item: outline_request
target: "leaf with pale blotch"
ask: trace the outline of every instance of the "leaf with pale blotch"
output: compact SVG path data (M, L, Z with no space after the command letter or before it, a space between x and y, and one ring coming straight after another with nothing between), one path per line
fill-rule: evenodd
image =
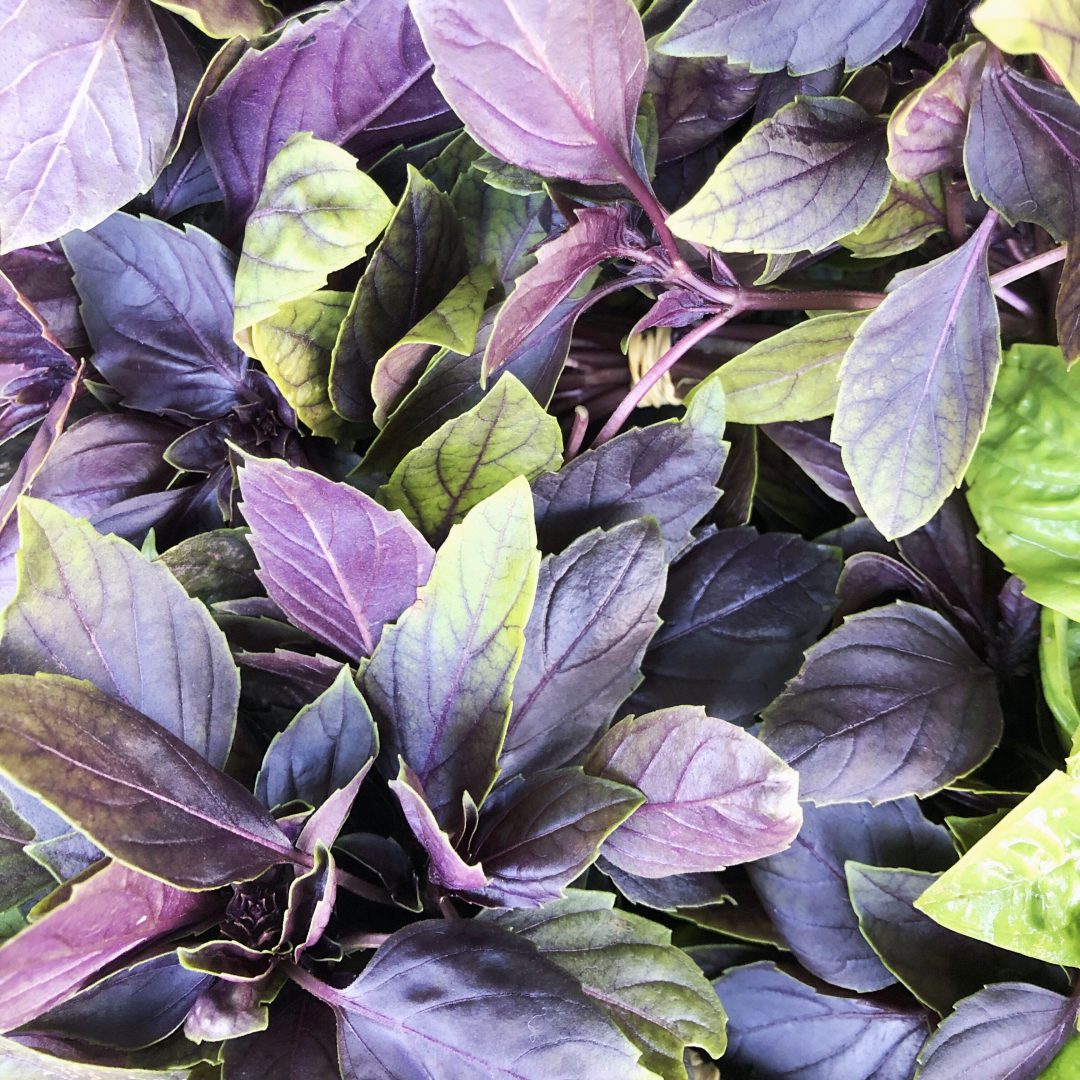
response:
M1080 101L1080 27L1074 0L986 0L971 13L972 24L1002 50L1014 54L1037 53L1045 59L1061 78L1075 100Z
M986 43L979 41L946 64L932 79L906 97L894 111L888 122L888 165L894 176L902 180L914 181L938 171L960 165L971 102L975 94L987 52Z
M284 303L274 314L255 324L251 329L252 354L262 365L297 416L316 435L332 438L343 438L349 433L349 425L333 410L329 395L329 380L332 349L350 301L350 294L321 290L300 299Z
M453 830L460 822L465 791L479 804L493 784L510 711L510 693L524 644L524 629L534 598L539 564L530 493L525 479L517 478L476 506L452 529L437 554L430 578L417 600L384 634L363 676L363 690L381 725L384 762L402 757L418 775L441 827Z
M884 258L918 248L925 240L946 229L944 194L940 173L933 173L916 181L892 180L887 197L872 219L861 230L838 240L855 258Z
M355 659L370 655L387 623L393 622L415 599L418 586L427 579L434 553L402 514L388 511L366 495L345 483L335 483L312 471L291 467L284 461L248 457L240 472L241 506L252 531L250 541L261 566L260 575L269 595L296 625Z
M264 808L239 783L218 770L160 726L133 709L107 696L87 682L56 675L0 675L0 771L35 794L119 861L184 889L205 890L256 877L274 864L290 860L291 844Z
M206 35L213 38L228 39L239 36L251 39L256 38L267 32L280 17L280 13L265 0L153 0L159 5L185 18Z
M236 299L234 330L239 333L275 313L282 304L305 297L326 285L327 275L359 259L389 221L393 207L380 188L356 167L356 159L344 150L301 131L290 138L270 163L261 195L247 223L235 287Z
M756 424L783 421L804 421L831 415L835 407L841 361L866 316L866 312L845 312L824 315L798 324L758 343L721 366L707 379L719 382L724 390L728 421L736 423Z
M1080 928L1075 915L1080 904L1077 871L1080 853L1080 778L1056 771L914 902L916 907L949 930L1051 962L1075 967L1080 960Z
M920 19L926 0L849 0L840 7L821 8L820 0L757 0L751 4L741 0L698 0L689 6L659 43L660 52L682 56L723 56L732 61L748 63L754 72L782 71L786 67L792 74L801 75L823 70L843 60L848 70L867 66L910 35Z
M477 334L488 294L495 283L490 269L485 265L472 270L422 319L377 361L372 377L372 394L375 404L373 419L378 427L384 426L389 415L418 381L434 348L442 348L461 355L469 355L475 347Z
M566 898L547 905L541 912L481 913L480 921L502 926L536 945L542 955L574 976L641 1052L641 1064L666 1080L685 1080L684 1051L691 1046L701 1047L714 1057L721 1057L725 1048L725 1015L716 995L699 968L683 952L671 944L671 930L638 915L612 909L616 897L605 892L572 890Z
M1080 367L1067 370L1060 350L1050 346L1013 345L1003 363L990 416L968 472L968 502L978 524L980 540L1002 560L1006 568L1023 579L1025 595L1080 622L1080 461L1075 450L1076 432L1080 429Z
M702 190L668 220L676 236L721 250L765 253L818 252L843 236L856 232L870 221L887 195L889 185L884 125L852 101L840 97L799 98L750 130L720 163Z
M48 242L74 229L89 229L151 185L166 161L178 115L178 88L168 50L148 0L120 0L103 6L95 0L71 0L63 6L62 33L52 4L6 4L0 30L0 54L5 58L5 85L0 91L0 124L5 134L0 153L0 253Z
M993 222L989 219L963 246L927 265L919 274L904 281L864 320L843 360L832 437L842 448L843 461L866 514L886 539L904 535L929 521L963 478L987 417L1001 355L998 314L986 267Z
M191 599L163 564L146 561L133 546L114 536L102 536L90 525L41 500L23 499L20 504L21 553L18 592L4 614L0 671L26 674L49 672L86 679L168 730L217 767L223 766L232 743L240 681L225 638L201 602Z
M389 509L401 509L431 542L437 546L451 526L461 521L470 509L517 477L534 478L559 466L562 453L562 438L558 422L544 410L518 380L508 373L496 384L475 408L447 423L404 457L378 495Z
M602 850L604 858L629 873L649 878L723 869L734 864L760 859L786 848L798 832L803 816L797 799L798 775L754 737L727 721L707 716L703 708L680 706L620 721L603 737L584 764L587 772L639 788L647 801L607 839Z
M546 0L490 0L482 6L463 5L454 0L413 0L410 5L435 66L435 82L476 141L503 160L544 175L595 183L619 182L630 172L635 116L646 78L647 60L643 28L635 8L624 0L585 0L562 9L556 21Z

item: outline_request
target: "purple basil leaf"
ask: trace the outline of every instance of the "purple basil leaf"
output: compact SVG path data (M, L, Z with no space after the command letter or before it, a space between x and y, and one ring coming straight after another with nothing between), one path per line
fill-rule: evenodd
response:
M446 1080L473 1080L482 1074L495 1080L549 1080L565 1073L569 1062L575 1075L612 1075L624 1080L644 1080L652 1074L637 1066L637 1051L584 993L578 980L545 958L526 939L477 920L421 921L396 932L377 952L360 976L348 988L335 994L341 1064L344 1075L410 1080L426 1075Z
M754 105L761 83L761 77L750 73L746 66L730 63L721 57L688 58L651 54L646 87L656 108L659 136L658 161L662 163L682 157L708 145Z
M111 863L72 885L70 897L41 916L0 947L0 1031L7 1031L26 1023L69 998L91 981L98 971L143 944L197 922L220 907L220 898L211 894L186 892L117 863Z
M838 617L851 615L882 603L882 597L893 600L897 593L926 607L931 607L947 618L957 613L940 590L921 573L897 559L879 552L858 552L845 561L837 589L840 600L836 613Z
M821 70L801 75L789 74L786 68L769 73L764 76L752 119L755 124L770 117L800 96L834 96L839 93L844 80L843 64L836 64Z
M870 998L855 998L823 993L780 970L773 962L761 962L733 969L714 984L728 1017L728 1046L724 1066L745 1070L745 1074L782 1080L910 1080L915 1070L916 1056L929 1028L922 1009L887 1004Z
M810 422L778 422L761 425L762 432L801 468L828 497L839 502L858 516L863 512L842 461L840 448L829 440L829 421L824 419Z
M146 207L153 216L166 220L174 217L193 207L220 201L222 194L210 165L209 159L202 148L196 129L190 128L180 147L146 196Z
M686 1046L699 1046L718 1057L725 1051L725 1017L714 992L690 958L671 945L671 931L636 914L612 910L615 897L608 893L574 890L565 898L534 912L482 913L482 921L506 928L533 942L544 956L579 980L586 994L599 1002L613 1022L639 1047L642 1064L667 1080L682 1080L687 1074L683 1059Z
M179 949L178 954L186 966L193 970L227 978L231 981L253 981L261 978L267 974L274 962L274 958L266 952L232 939L218 940L205 941L194 946Z
M470 862L457 851L453 841L437 820L429 805L421 782L414 772L402 760L397 779L389 781L389 786L396 797L412 832L428 857L428 878L437 888L459 891L481 890L489 883L489 876L479 862Z
M682 706L620 721L605 735L584 764L587 772L638 788L648 800L608 838L602 850L605 859L630 873L653 878L689 872L714 871L783 850L793 841L803 817L797 800L798 777L754 737L726 721L707 716L704 709Z
M95 1042L103 1041L121 1049L138 1049L163 1039L178 1028L197 997L209 984L211 978L201 972L189 970L180 964L175 951L169 951L138 962L104 978L36 1019L32 1026L32 1030L52 1035Z
M578 210L576 220L559 236L542 245L536 252L537 262L517 279L514 289L499 309L484 355L484 373L489 375L503 368L559 303L569 295L587 273L607 259L627 254L633 250L627 212L624 207L594 207Z
M48 329L63 348L75 351L85 345L87 340L79 313L79 299L72 280L73 272L58 241L12 251L0 257L0 272L9 279L19 293L28 299Z
M340 836L334 850L339 853L344 852L362 865L380 880L396 904L417 914L424 909L419 893L419 885L411 859L396 840L371 833L351 833Z
M630 902L663 911L674 912L679 909L724 904L732 899L723 874L719 872L679 874L661 878L643 878L625 872L601 857L597 863L598 868L615 884L619 891Z
M6 276L0 273L0 443L10 439L42 418L76 372L76 363L46 328L44 322L27 298L20 294Z
M470 899L500 907L537 907L560 898L567 886L595 861L601 842L645 801L636 789L583 773L579 767L547 770L502 786L483 804L475 836L470 847L474 858L481 863L491 883L470 892Z
M316 854L320 845L329 849L337 839L352 809L361 786L374 762L374 756L369 756L346 783L332 791L307 819L296 843L297 848L309 854Z
M280 806L293 800L300 800L315 808L336 790L344 788L378 751L378 737L369 711L356 686L348 666L342 666L332 685L313 702L301 710L285 730L275 736L266 752L255 785L255 794L268 807Z
M239 688L238 674L225 640L201 603L191 600L163 566L149 562L126 542L97 534L91 526L40 500L23 500L20 511L21 571L18 593L5 613L0 660L0 671L30 674L46 672L85 678L184 741L213 766L223 766L232 742Z
M328 926L333 913L337 892L336 864L328 845L336 841L337 829L319 829L326 837L326 843L320 838L309 847L314 861L311 869L295 877L289 886L288 895L277 951L291 951L292 962L298 962L303 954L320 941ZM306 850L302 833L298 846ZM315 815L304 828L309 827Z
M561 551L577 536L595 527L606 528L643 516L654 516L659 522L668 559L676 557L690 542L692 529L715 503L720 494L715 485L725 459L727 446L723 441L723 408L718 384L705 384L707 389L695 395L681 421L669 421L631 430L595 449L582 453L558 472L542 475L534 484L537 527L542 551Z
M208 605L223 601L240 599L258 591L256 572L257 562L247 540L247 532L241 529L219 529L200 533L171 547L159 557L189 595Z
M35 830L31 824L17 813L13 801L0 790L0 911L5 911L38 895L48 886L53 886L55 882L46 867L29 857L24 848L34 840Z
M990 52L972 105L964 148L964 163L972 193L997 210L1010 222L1031 221L1044 227L1058 242L1073 239L1080 223L1080 106L1066 90L1024 76L1006 65L998 50Z
M346 147L364 163L374 161L382 151L453 127L453 118L431 80L431 66L405 0L346 0L304 22L292 20L278 39L263 51L249 50L205 102L198 116L203 145L225 197L227 217L239 228L256 203L269 163L293 133L308 130L314 137Z
M131 409L197 418L213 418L254 399L244 378L248 362L232 340L234 256L211 236L189 225L182 231L153 218L115 214L89 233L73 233L64 239L65 252L75 270L75 283L83 302L82 315L93 345L95 366Z
M546 0L491 0L482 7L461 5L452 0L412 0L411 5L436 68L435 81L474 139L498 158L542 175L593 183L620 182L629 174L636 113L646 77L647 59L643 30L637 11L623 0L583 0L553 20Z
M759 536L753 528L722 530L691 549L670 571L667 593L659 614L663 624L650 644L643 666L645 680L630 703L635 709L648 710L684 703L703 705L712 714L743 723L769 703L800 664L804 651L824 628L834 605L839 563L836 551L788 534L772 533Z
M988 757L1001 738L1003 722L994 675L971 651L957 630L938 614L917 604L897 603L852 616L808 652L803 668L767 712L761 738L782 758L799 769L801 797L819 804L858 801L877 803L910 795L930 795L972 771Z
M38 795L113 856L182 888L207 889L256 876L275 863L288 860L292 847L262 806L242 786L213 767L173 735L133 709L110 698L86 682L56 675L1 676L5 694L0 711L0 769L19 785Z
M315 656L283 649L278 649L268 653L246 652L240 651L235 655L240 668L248 668L278 676L292 686L292 692L303 697L302 708L329 688L337 677L341 668L340 662L323 656Z
M184 1034L193 1042L223 1042L264 1030L268 1022L267 1005L272 998L277 987L275 973L271 971L262 978L249 981L214 980L196 1001L185 1021Z
M178 90L166 46L148 0L120 0L104 7L93 0L73 0L65 6L62 31L48 6L14 4L7 0L0 30L0 51L9 74L0 93L0 122L6 134L0 165L0 248L5 252L55 239L71 230L91 228L152 183L165 162L178 116Z
M342 325L334 348L329 390L336 410L351 421L370 421L373 407L371 383L379 360L423 318L430 313L469 269L461 225L450 199L414 169L410 169L407 187L382 238L368 260Z
M849 901L844 867L848 859L873 866L903 866L926 870L943 870L956 858L946 829L930 824L922 815L914 799L873 806L863 804L822 807L804 806L804 826L789 849L747 867L752 884L786 944L809 972L837 986L864 992L878 990L895 982L858 929L858 921Z
M283 990L281 998L270 1010L269 1024L266 1030L226 1043L223 1050L227 1080L341 1080L336 1043L336 1027L333 1011L309 994L303 993L288 998Z
M363 675L363 690L379 722L385 770L394 770L399 756L417 773L439 825L452 832L458 828L466 791L478 805L493 785L510 710L511 689L524 644L524 628L534 599L539 561L532 518L532 500L525 480L517 478L473 508L451 531L437 554L431 576L413 606L403 613L395 626L387 628Z
M832 439L843 447L843 460L866 514L887 539L903 535L928 522L963 478L989 411L991 395L1001 357L998 314L987 271L987 252L994 225L991 214L964 245L921 268L919 273L897 286L860 326L842 364Z
M660 52L680 56L726 56L730 61L749 64L752 70L766 72L786 69L797 75L819 71L843 60L848 70L865 67L909 37L918 23L927 0L851 0L841 9L830 10L828 18L823 18L817 0L765 0L756 3L745 0L695 0L659 43Z
M919 1080L1015 1080L1040 1076L1066 1040L1075 1033L1076 1002L1045 989L1018 982L1004 982L989 985L959 1003L954 1013L945 1019L919 1052Z
M576 762L603 732L621 704L640 681L640 660L659 623L656 614L664 591L665 567L663 546L655 523L646 519L624 523L608 531L595 530L573 542L563 554L547 557L541 565L534 605L525 632L525 646L513 689L513 708L499 762L505 778Z
M913 903L940 875L921 871L872 867L848 860L845 867L849 893L863 935L890 970L922 1002L944 1016L959 999L977 991L990 982L1011 979L1045 982L1057 970L1052 966L949 931L913 907Z
M370 655L387 625L415 601L417 588L427 580L434 556L428 544L400 512L389 512L358 490L284 463L248 457L240 474L242 509L252 530L250 541L262 568L259 575L271 596L295 624L355 660Z

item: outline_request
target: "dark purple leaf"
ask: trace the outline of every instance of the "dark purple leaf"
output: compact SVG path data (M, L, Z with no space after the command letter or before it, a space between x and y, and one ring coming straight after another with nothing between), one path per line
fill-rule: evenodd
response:
M933 871L945 869L956 858L946 829L930 824L922 815L914 799L873 806L863 804L822 807L805 806L803 827L790 849L748 866L751 882L788 947L807 970L834 985L863 992L878 990L895 982L858 929L858 921L849 901L844 867L848 859L873 866L899 866Z
M842 64L834 64L819 71L798 75L789 74L786 68L766 74L763 79L752 119L755 124L770 117L799 96L834 96L839 92L844 81L844 69Z
M237 652L236 659L241 668L248 668L278 676L292 685L294 692L302 696L305 704L329 688L340 671L340 662L318 655L314 656L282 649L277 649L271 653Z
M485 868L476 861L471 862L458 853L451 837L440 825L430 807L421 782L414 772L402 761L397 779L389 781L389 786L397 798L410 829L428 857L427 873L430 881L438 888L458 891L483 890L490 880Z
M211 894L186 892L117 863L111 863L72 885L70 897L48 911L0 947L0 1031L10 1031L69 999L92 980L97 971L143 944L199 921L220 906L220 898Z
M163 219L172 218L193 207L220 201L222 194L210 165L209 160L202 148L196 129L190 128L184 141L146 196L147 207L154 216Z
M987 61L972 105L964 148L964 162L972 193L1000 212L1009 222L1026 221L1038 223L1059 241L1072 239L1080 225L1080 105L1064 89L1028 78L1006 65L999 52L993 49Z
M843 60L848 70L865 67L909 37L918 23L927 0L851 0L841 9L829 10L829 17L824 17L817 0L695 0L658 44L663 53L682 56L725 56L731 61L749 64L754 71L778 71L785 68L796 75L819 71Z
M960 998L976 992L990 982L1017 978L1043 982L1055 972L1054 967L947 930L913 907L913 903L940 875L921 871L873 867L849 860L845 867L850 898L859 921L861 932L888 968L919 1000L944 1016Z
M659 54L651 55L646 89L651 96L656 109L659 138L657 161L665 162L685 156L709 144L753 106L761 84L761 77L750 73L746 66L730 63L721 57L685 58Z
M332 791L307 819L295 845L309 854L317 854L320 848L329 849L337 839L352 809L361 786L374 762L374 754L365 759L347 782Z
M633 249L627 211L622 207L594 207L579 210L575 221L559 236L542 245L536 252L537 262L517 279L514 289L499 309L484 355L484 374L489 375L503 368L559 303L569 295L588 272L607 259L631 253Z
M107 1043L121 1049L138 1049L165 1038L180 1026L197 997L209 985L210 977L201 972L189 970L180 964L175 951L169 951L138 962L104 978L38 1018L32 1025L33 1030L60 1037Z
M372 399L372 380L380 359L447 295L469 268L461 225L450 199L416 171L410 168L408 185L381 240L367 262L335 344L330 379L330 392L336 411L352 421L370 421L375 403Z
M961 165L971 103L977 91L981 71L987 55L986 42L978 41L950 61L928 82L908 96L893 112L888 124L889 150L888 163L893 174L902 180L915 181L940 170L956 168Z
M722 441L723 425L722 392L717 384L706 384L705 390L696 394L681 421L670 421L628 431L600 447L577 456L559 472L541 476L534 485L537 527L542 551L561 551L577 536L595 527L606 528L643 516L653 516L659 522L668 559L674 559L690 542L692 529L709 510L720 496L716 485L728 446Z
M517 478L473 508L459 525L454 526L437 554L430 577L413 606L403 613L395 626L387 628L363 675L363 689L381 728L384 772L396 772L399 755L416 772L440 827L454 833L461 824L463 794L468 793L476 804L481 803L497 776L497 759L506 731L514 675L522 654L525 626L534 598L539 563L529 490L524 478Z
M525 646L513 689L514 706L499 761L505 778L572 763L603 733L619 706L640 681L640 660L659 623L656 614L664 591L665 569L663 546L654 522L639 519L605 531L595 530L571 544L564 553L546 558L541 564L536 599L525 632Z
M28 299L50 332L64 349L75 350L85 345L87 340L79 312L79 298L72 280L73 272L58 241L12 251L0 257L0 272L9 279L19 293Z
M159 725L82 681L55 675L1 677L5 693L0 711L0 768L19 785L38 795L113 856L182 888L208 889L258 875L274 863L288 860L292 847L262 806L238 782L224 775Z
M280 806L292 800L300 800L315 808L336 790L344 788L378 751L378 737L369 711L356 686L349 666L343 666L332 685L313 702L300 711L290 725L273 739L265 755L255 786L255 794L268 807Z
M44 671L88 680L181 739L213 766L223 766L232 742L240 681L225 639L201 603L190 599L164 566L149 562L123 540L100 536L91 526L42 501L26 500L20 505L21 571L18 593L6 613L0 656L0 670L28 675Z
M629 874L600 857L597 866L617 887L624 897L632 903L672 912L681 909L723 904L732 900L724 875L719 872L678 874L662 878L644 878Z
M862 514L862 509L841 459L840 447L829 440L829 421L824 419L819 421L770 423L761 426L762 432L796 462L823 492L856 514Z
M644 711L684 703L703 705L712 714L743 723L774 699L786 680L797 671L804 651L824 628L834 605L839 560L835 551L788 534L772 533L759 536L753 528L722 530L694 547L670 571L666 598L659 612L663 624L650 644L643 666L645 680L630 705Z
M635 789L583 773L579 767L543 771L502 786L483 804L475 836L470 846L473 858L482 864L490 882L484 887L470 891L470 898L496 907L537 907L560 898L564 889L594 862L603 839L639 807L644 799Z
M1040 1076L1065 1041L1075 1033L1076 1002L1048 990L1018 982L1004 982L987 986L959 1003L955 1012L942 1023L919 1052L919 1080L1014 1080Z
M257 562L247 540L246 531L239 529L220 529L201 533L177 544L163 553L160 558L189 595L208 605L223 601L240 599L258 591L256 572Z
M837 589L839 600L836 615L844 617L884 603L901 595L926 607L931 607L947 618L956 613L947 599L923 574L891 556L876 552L859 552L849 557L845 562Z
M584 763L587 772L638 788L648 800L608 838L603 848L604 858L624 870L643 877L664 877L674 874L720 870L729 865L758 859L789 846L798 831L803 816L797 801L798 776L752 736L726 721L707 716L704 709L684 706L621 721L606 734Z
M224 1055L227 1080L341 1080L336 1043L336 1026L333 1011L307 993L287 998L283 991L282 1000L271 1007L268 1029L225 1044Z
M904 1080L911 1080L920 1046L928 1032L927 1020L921 1009L888 1004L869 998L855 998L823 993L780 970L773 962L760 962L732 970L714 983L728 1017L728 1046L724 1065L745 1070L747 1074L777 1080Z
M556 22L545 0L491 0L482 7L467 7L450 0L412 0L412 7L436 67L436 82L475 140L499 158L542 175L594 183L619 182L629 174L636 112L646 77L647 59L643 30L636 10L622 0L586 0L561 12Z
M843 449L843 460L866 514L887 539L903 535L928 522L962 479L986 420L1001 355L998 314L988 276L987 253L995 221L992 213L964 245L919 269L919 273L898 285L860 326L842 362L839 393L831 436Z
M426 581L434 558L430 547L399 511L389 512L360 491L284 463L248 457L240 474L242 509L252 531L250 541L261 565L260 578L270 594L295 624L354 659L370 655L388 622L395 620L415 599L417 588Z
M235 982L217 978L199 997L185 1020L184 1033L190 1040L197 1042L220 1042L238 1038L264 1030L268 1022L267 1006L277 989L272 972L263 978L250 981Z
M83 301L82 315L95 350L93 363L130 408L197 418L213 418L254 399L244 378L248 362L232 340L234 256L211 236L189 225L182 231L152 218L115 214L91 232L66 235L63 248L75 271L75 284Z
M416 873L409 856L398 842L390 838L370 833L350 833L340 837L335 847L336 853L344 852L363 866L380 880L396 904L407 910L418 913L423 910Z
M758 435L756 426L728 424L725 432L730 446L718 483L721 490L721 496L711 516L720 528L730 528L748 524L751 516L757 481L758 467Z
M7 277L0 273L0 443L10 439L43 417L77 370L75 362L46 328L42 319L27 298L21 295Z
M317 138L345 146L365 163L400 142L420 139L453 126L453 117L431 79L431 66L405 0L345 0L305 22L293 19L274 43L262 51L249 50L206 101L198 116L203 144L225 198L227 217L240 227L258 199L268 164L292 134L307 130Z
M410 1080L426 1074L445 1080L473 1080L483 1074L495 1080L549 1080L565 1072L569 1061L575 1073L619 1076L620 1080L643 1080L652 1075L637 1065L637 1052L584 993L578 980L542 957L533 945L517 935L475 920L417 922L395 933L350 986L334 995L338 1021L339 1055L344 1075Z
M937 613L918 605L901 602L852 616L809 652L800 673L766 712L762 738L781 757L800 770L800 796L819 804L855 801L882 802L912 794L928 796L979 766L1001 740L1003 722L994 675L973 653L955 628Z
M62 28L58 27L55 11L42 4L27 6L7 0L0 26L0 55L4 56L8 75L0 95L0 124L7 135L0 156L0 250L6 252L52 240L74 229L88 229L152 184L168 153L178 115L178 86L166 47L148 0L119 0L105 7L94 0L72 0L65 8Z

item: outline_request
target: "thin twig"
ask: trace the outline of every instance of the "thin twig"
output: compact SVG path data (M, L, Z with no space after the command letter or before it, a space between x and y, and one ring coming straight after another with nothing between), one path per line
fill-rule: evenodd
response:
M1061 245L1038 255L1034 256L996 273L990 277L991 288L996 292L1015 281L1062 261L1067 257L1068 245Z

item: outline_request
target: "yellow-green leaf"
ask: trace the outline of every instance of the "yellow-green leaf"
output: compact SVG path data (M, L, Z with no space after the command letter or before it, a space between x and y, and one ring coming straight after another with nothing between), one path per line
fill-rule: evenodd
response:
M335 413L330 402L328 385L332 349L351 298L349 293L321 290L303 298L287 302L271 316L251 327L252 351L301 421L317 435L336 439L348 432L350 425Z
M895 255L917 248L929 237L944 230L946 225L943 189L940 174L936 172L912 182L894 179L884 202L867 225L857 232L841 238L839 243L849 250L855 258L881 258Z
M293 135L270 163L261 196L247 224L236 280L234 329L237 334L275 314L283 304L309 295L325 285L327 275L361 258L389 220L394 208L379 186L356 167L356 159L341 148L302 132Z
M1044 607L1041 614L1041 631L1039 655L1042 686L1045 699L1056 719L1067 747L1080 731L1080 624L1060 612Z
M973 25L1003 51L1017 54L1036 53L1043 57L1058 74L1074 98L1080 101L1080 11L1075 0L986 0L971 15Z
M154 0L158 5L183 17L209 37L223 39L241 36L249 39L258 37L270 29L281 17L280 12L264 0Z

